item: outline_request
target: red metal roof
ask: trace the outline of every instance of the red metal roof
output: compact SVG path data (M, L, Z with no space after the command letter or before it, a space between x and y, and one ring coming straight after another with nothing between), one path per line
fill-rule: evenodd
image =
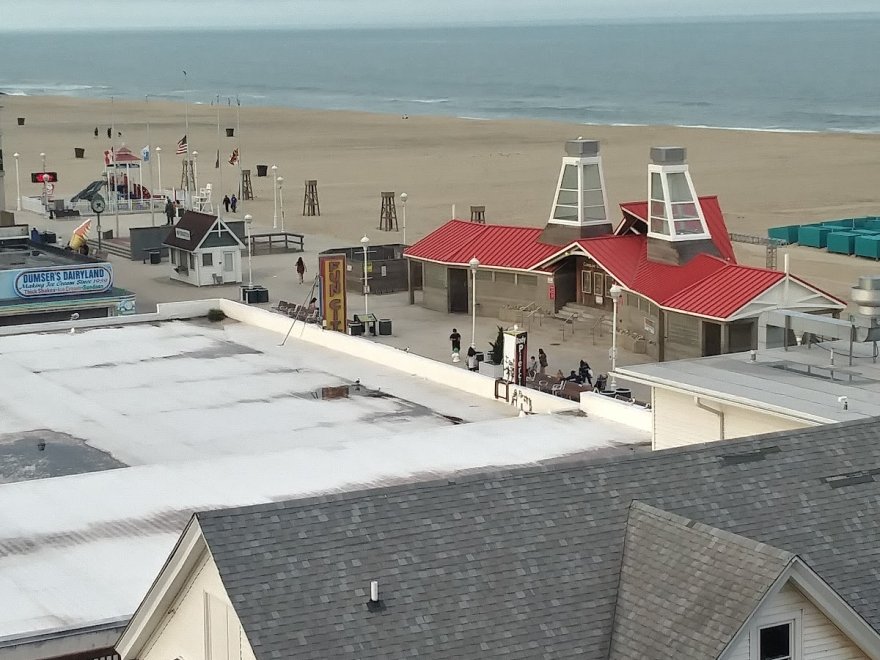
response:
M466 266L475 255L483 266L524 270L532 270L542 261L559 251L560 247L537 242L543 229L489 224L480 224L456 219L451 220L405 250L406 257L452 265Z
M717 196L702 196L698 198L711 237L722 258L731 263L737 263L724 218L718 201ZM622 203L621 209L647 223L648 205L646 201Z
M688 287L670 296L664 301L663 306L681 311L719 319L726 319L771 287L784 279L784 273L765 269L728 264Z

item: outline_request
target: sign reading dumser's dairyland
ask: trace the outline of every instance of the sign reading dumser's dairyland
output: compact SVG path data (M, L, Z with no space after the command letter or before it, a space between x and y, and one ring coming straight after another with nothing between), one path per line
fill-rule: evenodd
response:
M60 267L14 271L13 291L16 296L22 298L33 298L49 296L74 295L105 292L112 288L113 280L112 268L110 264L90 264L86 266Z

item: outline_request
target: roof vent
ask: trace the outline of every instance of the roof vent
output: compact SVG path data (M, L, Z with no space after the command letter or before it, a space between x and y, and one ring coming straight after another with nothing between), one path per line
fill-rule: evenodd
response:
M823 478L823 481L828 484L831 488L838 488L857 485L874 482L874 475L879 470L863 470L854 472L831 476Z
M755 451L732 454L726 454L719 457L725 465L735 465L760 461L765 459L768 455L781 452L779 446L768 446Z
M366 605L369 612L383 612L386 608L385 604L379 598L379 584L377 580L373 580L370 584L370 598Z

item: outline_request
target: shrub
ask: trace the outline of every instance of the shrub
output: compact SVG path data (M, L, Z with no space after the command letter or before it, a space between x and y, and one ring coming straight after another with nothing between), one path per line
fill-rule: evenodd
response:
M491 348L490 353L491 364L501 364L503 359L504 343L504 327L499 325L497 329L496 341L490 343Z
M208 311L207 317L209 321L214 322L218 322L222 321L227 318L226 314L221 309L213 308Z

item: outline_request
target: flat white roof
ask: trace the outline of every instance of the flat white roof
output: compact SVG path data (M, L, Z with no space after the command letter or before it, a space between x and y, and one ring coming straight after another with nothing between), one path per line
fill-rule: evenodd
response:
M661 388L685 391L772 413L819 423L828 423L880 416L880 363L874 363L872 344L856 343L853 347L853 365L849 364L849 342L835 341L816 345L759 350L753 362L748 352L619 368L620 378ZM846 397L846 406L840 401L840 397Z
M54 334L4 336L0 352L0 470L0 490L0 641L129 617L148 589L193 511L249 504L447 474L482 467L530 463L596 449L648 443L649 435L613 422L574 415L536 415L518 419L512 406L465 393L395 369L342 354L293 338L281 349L278 334L237 323L169 322Z

